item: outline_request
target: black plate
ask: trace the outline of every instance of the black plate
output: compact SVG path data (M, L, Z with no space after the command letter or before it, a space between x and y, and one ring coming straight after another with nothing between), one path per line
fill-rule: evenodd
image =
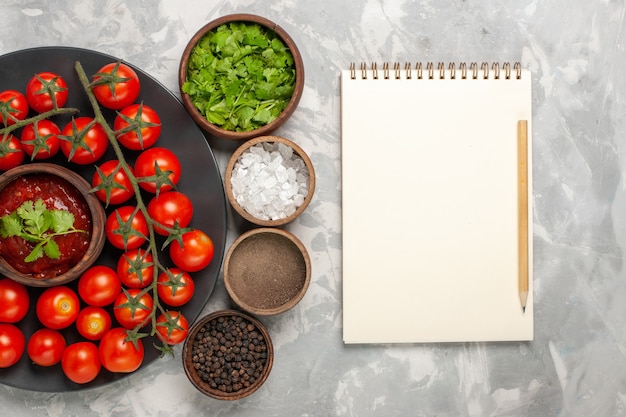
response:
M156 145L169 148L179 157L183 170L177 189L191 197L194 207L194 216L191 226L201 229L211 237L215 246L215 255L211 264L205 269L192 275L196 285L195 296L181 310L190 323L196 320L207 302L217 280L224 252L226 233L226 203L222 180L214 155L201 131L188 114L177 97L152 77L131 64L127 63L138 73L141 84L141 94L138 100L155 109L161 117L162 133ZM61 75L67 82L70 94L66 107L75 107L81 110L80 115L92 116L93 112L75 71L75 62L79 60L89 78L108 62L117 62L119 58L88 50L66 47L44 47L24 50L0 56L0 90L14 89L24 93L27 82L36 72L51 71ZM0 370L0 383L33 391L56 392L79 390L103 385L122 378L128 374L114 374L103 369L94 381L83 385L75 384L64 376L60 364L47 368L32 364L25 352L20 361L12 367ZM17 324L23 331L27 340L34 331L41 327L34 310L35 300L43 289L29 288L31 303L28 315ZM97 263L115 267L122 252L107 243ZM95 170L93 165L81 166L67 162L62 155L50 161L69 167L79 173L90 182ZM144 338L145 357L142 368L159 358L160 352L153 348L154 339ZM81 339L73 325L63 331L68 344ZM62 130L70 117L54 119ZM125 156L130 163L134 163L137 152L127 152ZM116 158L110 148L107 153L99 162ZM165 251L162 257L162 264L172 265ZM112 123L115 112L105 111L106 118ZM145 196L144 201L149 201L149 196ZM69 286L76 287L76 281Z

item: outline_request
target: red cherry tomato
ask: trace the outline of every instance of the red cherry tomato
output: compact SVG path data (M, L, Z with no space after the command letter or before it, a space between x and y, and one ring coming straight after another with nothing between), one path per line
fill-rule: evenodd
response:
M104 265L97 265L91 267L84 272L79 279L78 284L78 292L82 300L89 305L102 307L113 303L118 295L121 293L121 283L114 269Z
M157 281L157 293L160 300L161 300L170 306L176 307L184 305L191 300L195 291L195 284L190 274L178 268L169 268L169 269L159 274Z
M92 117L84 116L73 119L62 129L62 135L67 140L62 140L60 145L62 152L69 161L81 165L87 165L92 164L99 160L105 153L109 145L108 137L104 129L100 124L96 123Z
M170 258L177 267L188 272L193 272L201 270L208 266L213 258L214 254L214 245L211 239L203 232L197 229L187 232L182 235L182 247L176 239L170 244L169 249Z
M159 316L156 321L157 334L159 338L169 345L174 345L182 343L188 335L189 324L187 319L178 311L167 311Z
M114 303L114 315L118 323L125 328L129 329L133 329L137 326L145 327L150 322L149 318L154 305L152 296L147 292L142 293L141 289L129 289L123 291L117 298Z
M140 104L132 104L119 112L114 121L113 127L119 143L128 149L133 150L144 150L154 145L157 141L161 132L161 121L159 116L153 108L142 103Z
M119 249L128 250L135 249L141 246L146 241L149 234L148 224L146 219L142 212L137 210L135 206L122 206L113 211L107 218L105 226L108 241L115 247Z
M29 339L27 345L27 352L29 357L35 364L46 367L54 365L61 361L63 353L66 347L66 341L64 337L59 331L46 328L41 328L33 333Z
M7 368L17 363L22 356L25 348L25 337L21 330L13 324L7 323L0 323L0 368Z
M24 160L25 156L20 140L16 137L10 134L4 136L0 135L0 171L6 171L21 165Z
M40 322L45 326L51 329L62 329L67 327L73 323L78 315L80 308L80 302L77 294L71 288L63 286L50 287L43 291L37 300L36 305L36 314Z
M98 375L102 366L100 362L98 346L92 342L88 341L84 341L71 344L64 350L61 361L62 369L67 378L78 384L85 384L94 380Z
M60 149L60 141L59 137L61 131L57 124L47 119L30 124L24 127L21 134L21 139L22 147L25 153L35 160L40 160L49 158L57 154Z
M173 152L166 148L158 147L153 147L142 152L137 158L134 166L135 172L139 182L140 187L151 193L162 192L170 190L177 184L180 179L181 173L181 167L179 159Z
M29 110L28 102L24 94L16 90L7 90L0 92L0 122L7 126L12 125L18 121L23 120L27 117Z
M110 329L101 340L99 346L99 357L102 364L105 368L111 372L128 373L137 370L142 363L144 358L144 348L141 339L137 339L136 344L131 341L126 340L128 336L126 329L119 327Z
M161 225L172 229L176 223L181 228L187 227L191 222L193 215L193 205L190 199L184 194L177 191L168 191L159 194L151 199L147 207L148 213L152 219ZM155 224L154 229L156 233L166 236L169 234L167 230Z
M52 72L42 72L33 76L26 85L26 96L29 106L38 113L42 113L56 108L60 108L64 106L68 97L68 90L67 85L62 76Z
M0 279L0 322L15 323L23 319L29 310L30 302L28 291L24 285L8 278Z
M106 310L101 307L91 306L87 306L80 311L76 320L76 326L80 335L89 340L92 341L100 340L105 333L112 327L112 320L110 315Z
M117 160L109 160L96 167L92 180L92 185L95 194L99 200L106 204L117 205L124 203L134 196L132 184L126 172ZM129 166L130 172L134 175L133 169Z
M138 248L126 252L120 256L117 265L117 274L122 283L129 288L144 288L152 283L154 279L154 263L152 254L148 251Z
M140 91L140 81L138 76L132 68L124 63L117 62L107 64L98 70L98 71L93 77L93 82L94 86L92 90L98 102L104 107L109 109L118 110L125 108L135 102L139 95Z

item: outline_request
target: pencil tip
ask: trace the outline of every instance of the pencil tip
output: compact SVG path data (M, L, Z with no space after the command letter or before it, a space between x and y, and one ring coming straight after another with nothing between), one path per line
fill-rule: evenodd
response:
M522 307L523 313L525 313L526 307L524 306Z

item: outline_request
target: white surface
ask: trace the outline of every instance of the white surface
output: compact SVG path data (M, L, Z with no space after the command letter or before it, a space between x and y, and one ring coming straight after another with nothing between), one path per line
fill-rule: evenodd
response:
M20 417L185 417L190 416L365 417L369 416L402 417L607 417L626 416L626 276L624 254L626 246L626 75L626 2L602 0L508 0L460 1L410 0L281 0L269 1L143 0L2 0L0 10L6 24L0 26L0 53L44 45L82 46L129 60L177 92L177 67L184 47L193 33L210 20L229 13L252 12L274 20L290 33L303 55L306 72L304 93L298 109L276 133L294 140L309 154L317 172L316 193L305 213L286 228L298 236L311 253L312 277L308 292L296 308L279 317L262 319L272 336L276 353L273 370L263 388L244 400L226 403L203 396L186 379L178 356L157 361L146 370L111 385L82 392L46 394L0 386L1 415ZM385 61L518 60L533 74L533 158L534 332L533 342L381 345L345 345L342 340L341 191L339 71L356 59ZM210 138L222 170L237 144ZM204 313L228 306L227 294L220 279ZM229 218L229 243L241 233L235 215Z

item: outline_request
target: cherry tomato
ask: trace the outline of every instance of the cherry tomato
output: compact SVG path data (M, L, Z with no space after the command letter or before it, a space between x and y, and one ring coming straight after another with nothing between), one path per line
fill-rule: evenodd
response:
M23 354L25 347L25 337L21 330L13 324L7 323L0 323L0 368L7 368L17 363Z
M105 333L112 327L112 320L110 315L103 307L87 306L80 311L76 320L76 326L80 335L89 340L92 341L100 340Z
M57 154L60 149L60 141L59 137L61 131L57 124L47 119L44 119L25 126L22 131L21 136L21 141L24 152L34 160L40 160L49 158Z
M43 291L37 300L36 305L36 314L40 322L45 326L51 329L62 329L67 327L75 321L80 309L80 302L77 294L71 288L62 285L60 286L50 287Z
M167 311L159 316L156 321L157 334L159 338L169 345L174 345L182 343L188 335L189 324L187 319L178 311Z
M99 350L97 345L89 341L82 341L71 344L67 346L63 353L61 363L62 369L67 378L78 384L85 384L94 380L98 375L102 366L99 357Z
M81 165L87 165L92 164L99 160L105 153L109 145L108 137L104 129L100 124L96 123L92 117L83 116L74 119L70 122L66 124L62 131L62 135L67 140L62 140L60 146L63 153L69 161Z
M6 125L12 125L18 121L23 120L27 117L29 110L28 102L24 94L16 90L7 90L0 92L0 122Z
M134 196L132 184L126 172L121 166L118 160L109 160L96 167L92 180L92 185L95 194L99 200L106 204L118 205L124 203ZM134 175L133 169L129 166L130 171Z
M28 291L24 285L8 278L0 279L0 322L15 323L23 319L27 313L30 305L30 299Z
M187 227L191 222L193 215L193 205L190 199L184 194L177 191L166 191L151 199L147 207L148 213L152 219L161 225L172 229L176 223L181 228ZM156 233L166 236L169 234L167 230L155 224L154 229Z
M4 136L0 136L0 170L5 171L21 165L24 160L25 156L20 140L16 137L10 134Z
M161 132L161 121L159 116L153 108L142 103L140 104L132 104L120 111L114 120L113 127L119 143L130 150L144 150L154 145L157 141Z
M99 357L102 364L105 368L111 372L127 373L132 372L139 368L144 358L144 348L141 339L136 339L136 344L131 341L127 341L127 330L120 327L110 329L100 341L99 348Z
M42 113L56 108L60 108L64 106L68 97L68 90L67 85L62 76L52 72L40 72L32 77L27 84L25 97L26 96L29 106L38 113Z
M154 305L152 296L147 292L142 293L141 289L129 289L123 291L117 298L114 303L114 308L113 313L118 323L125 328L129 329L133 329L137 326L145 327L149 321L149 317L152 311Z
M152 147L142 152L137 158L135 162L134 169L140 185L143 189L151 193L162 192L170 190L177 184L180 179L181 173L181 167L180 162L176 155L167 148L157 147Z
M154 263L152 254L149 251L138 248L127 251L120 257L117 264L117 274L122 283L129 288L144 288L153 282L154 278Z
M160 300L171 306L176 307L181 306L190 301L195 291L195 284L190 274L177 268L169 268L168 270L159 274L157 281L157 293Z
M29 339L27 345L27 352L29 357L35 364L46 367L54 365L61 361L64 350L66 347L66 341L64 337L59 331L46 328L41 328L33 333Z
M194 272L203 269L209 265L214 255L214 245L210 237L200 230L194 229L182 235L182 247L177 240L172 241L169 247L169 252L172 262L179 268L188 272Z
M100 104L104 107L109 109L118 110L125 108L135 102L139 95L140 91L140 81L138 76L132 68L124 63L117 62L107 64L98 70L98 71L93 77L93 93Z
M78 292L82 300L89 305L102 307L113 303L118 295L121 293L121 283L114 269L108 266L102 265L97 265L91 267L84 272L79 279L78 284Z
M107 238L114 247L125 250L135 249L141 246L146 241L149 234L148 224L146 219L142 212L137 210L135 206L122 206L113 211L107 218L105 226Z

